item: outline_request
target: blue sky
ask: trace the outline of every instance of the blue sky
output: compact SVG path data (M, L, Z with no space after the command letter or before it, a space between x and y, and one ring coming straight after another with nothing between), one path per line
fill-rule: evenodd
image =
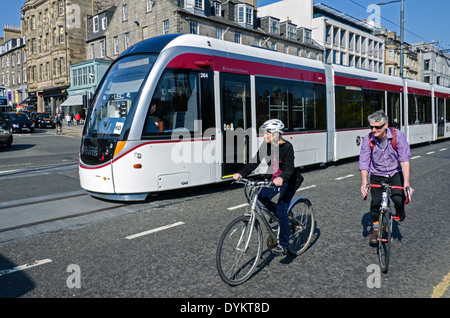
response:
M405 0L405 41L410 43L422 41L439 41L439 48L444 49L450 49L450 20L449 16L450 8L450 0ZM381 1L387 2L390 0L314 0L315 4L320 2L361 20L367 19L371 13L365 11L370 4L375 4ZM20 25L20 10L25 2L24 0L0 0L1 5L0 18L0 36L3 36L3 28L5 24ZM388 30L397 31L399 34L400 6L400 2L386 5L380 7L381 11L381 22ZM258 6L269 4L278 0L258 0Z

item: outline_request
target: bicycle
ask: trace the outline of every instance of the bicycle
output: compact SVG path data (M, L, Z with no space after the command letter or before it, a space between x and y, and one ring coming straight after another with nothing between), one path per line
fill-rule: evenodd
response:
M62 126L60 125L56 125L56 133L57 135L61 135L62 133Z
M390 206L391 189L397 189L406 190L407 195L405 204L406 203L407 205L410 201L410 188L408 187L405 188L400 186L392 186L382 181L381 184L371 184L367 186L367 192L371 187L382 188L382 200L380 210L379 222L378 231L378 253L380 268L383 273L387 274L390 258L391 246L393 221L399 221L399 217L394 214L391 209ZM364 200L366 200L368 196L364 196Z
M263 233L261 223L266 228L269 234L267 241L268 249L277 246L278 219L275 213L264 206L258 199L258 194L263 187L274 187L273 181L255 181L248 179L242 178L234 183L240 183L245 185L244 190L249 206L243 215L236 218L227 226L219 239L216 254L216 264L219 275L223 281L232 286L241 284L250 278L255 271L262 254L263 244ZM293 199L288 208L288 215L290 227L289 244L287 250L290 255L297 256L304 252L310 245L315 228L315 222L312 204L308 198L301 196Z

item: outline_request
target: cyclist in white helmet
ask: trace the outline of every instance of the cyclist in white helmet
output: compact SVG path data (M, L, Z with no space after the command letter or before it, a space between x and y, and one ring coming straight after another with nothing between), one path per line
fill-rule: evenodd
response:
M303 179L294 166L294 152L292 144L285 140L281 135L285 127L282 121L277 119L272 119L265 122L260 128L264 133L265 142L271 146L269 148L265 145L260 148L256 156L237 173L233 174L233 179L237 180L242 177L245 177L257 168L264 157L269 167L270 177L276 187L274 188L263 188L259 194L259 200L268 208L276 212L279 219L279 244L272 250L277 253L285 254L289 243L289 224L287 210L296 190L300 185ZM270 200L279 192L279 197L276 205ZM261 153L265 148L267 153Z

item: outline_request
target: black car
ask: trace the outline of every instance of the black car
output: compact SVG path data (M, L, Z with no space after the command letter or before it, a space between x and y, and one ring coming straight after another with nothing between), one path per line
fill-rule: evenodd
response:
M3 120L9 125L12 127L12 131L15 133L16 132L29 132L34 133L34 125L30 119L29 120L28 116L22 113L15 113L9 112L11 113L4 113L1 115Z
M3 144L7 146L7 147L11 147L13 141L13 137L10 126L4 121L0 118L0 145Z
M37 113L35 119L35 126L39 128L47 128L45 127L55 128L55 121L54 121L49 113Z

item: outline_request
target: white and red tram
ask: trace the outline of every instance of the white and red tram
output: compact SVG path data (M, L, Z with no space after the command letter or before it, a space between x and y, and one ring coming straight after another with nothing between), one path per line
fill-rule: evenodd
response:
M94 196L114 200L144 200L149 194L154 192L214 183L230 179L231 175L255 153L262 139L256 130L266 119L279 118L286 124L285 136L294 146L296 167L335 161L359 155L361 138L368 133L367 116L375 110L384 109L390 117L390 124L405 132L411 144L427 142L450 137L450 89L407 80L357 69L334 65L326 65L320 62L255 47L241 45L202 36L186 34L172 34L146 40L127 49L111 66L99 85L89 110L82 138L79 169L81 186Z

